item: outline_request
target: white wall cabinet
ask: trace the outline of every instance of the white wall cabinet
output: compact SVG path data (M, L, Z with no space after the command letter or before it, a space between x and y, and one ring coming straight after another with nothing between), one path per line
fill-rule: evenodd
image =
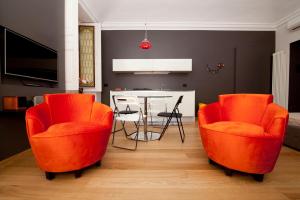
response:
M112 61L113 71L116 72L188 72L192 71L192 59L113 59Z

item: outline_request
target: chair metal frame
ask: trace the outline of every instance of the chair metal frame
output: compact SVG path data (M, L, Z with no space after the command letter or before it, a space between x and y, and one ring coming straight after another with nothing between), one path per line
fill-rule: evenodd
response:
M127 150L135 151L137 149L137 145L139 136L139 130L141 123L139 122L143 121L143 113L139 103L137 97L133 96L117 96L113 95L112 97L115 108L114 111L114 128L112 132L113 136L112 141L112 145L113 147ZM133 140L135 140L135 147L133 148L129 148L118 146L114 144L115 137L115 133L121 131L123 130L126 138L127 138L136 133L136 134ZM131 133L127 133L125 126L126 121L127 122L133 122L137 130ZM136 115L138 114L139 115L138 119L133 121L134 120L118 120L118 118L123 116L124 117L129 116ZM121 111L118 107L118 104L121 101L124 101L124 103L120 103L120 105L126 105L126 109ZM121 122L122 128L117 130L116 129L117 120ZM137 111L131 110L130 105L135 105L133 106L138 107L139 111ZM128 99L135 100L134 102L128 102ZM116 98L118 98L118 103L116 101Z
M139 112L137 111L132 111L129 106L130 105L126 105L126 109L125 110L121 110L121 112L116 105L115 96L114 94L112 97L112 98L114 106L115 107L113 111L114 117L114 122L115 120L115 119L118 113L120 114L118 115L123 114L131 114ZM127 134L127 132L125 128L125 121L120 123L122 124L122 128L118 130L113 130L113 132L117 132L123 130L124 130L125 133L127 137L133 134ZM136 122L135 125L136 127Z
M180 137L183 144L185 139L185 134L182 122L182 115L179 111L179 109L178 107L180 103L182 103L183 96L180 96L173 109L171 113L166 112L166 114L170 115L164 127L160 136L159 140L161 140L161 139L164 135L173 117L175 117L177 122L177 124L179 131ZM161 117L168 117L166 116L160 116ZM159 112L158 117L159 115L160 113ZM163 114L162 112L161 114Z

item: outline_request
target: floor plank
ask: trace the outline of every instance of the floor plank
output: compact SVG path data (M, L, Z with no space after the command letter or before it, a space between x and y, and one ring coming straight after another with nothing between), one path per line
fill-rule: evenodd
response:
M185 125L186 141L182 144L176 127L170 127L161 141L145 142L139 142L137 151L133 152L114 148L109 145L101 167L92 167L84 171L83 176L77 180L71 173L58 174L54 180L50 181L46 180L42 171L36 166L34 158L30 150L24 152L0 162L0 200L18 200L22 199L57 200L63 199L67 200L92 199L110 200L119 199L125 200L140 199L150 200L157 199L170 199L174 200L181 199L228 199L232 200L237 199L254 200L258 199L275 200L300 200L300 153L287 147L283 147L276 166L273 172L265 176L264 182L260 183L255 181L248 174L235 174L231 177L226 176L220 167L208 164L206 155L200 140L197 123L193 124ZM118 142L124 144L124 138L121 133L118 137Z

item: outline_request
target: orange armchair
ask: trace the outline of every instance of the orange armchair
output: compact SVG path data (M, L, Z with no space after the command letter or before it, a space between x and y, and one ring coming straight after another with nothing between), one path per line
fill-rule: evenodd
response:
M256 181L263 181L264 174L271 172L274 167L280 151L284 137L288 118L288 112L283 108L271 102L273 99L272 95L254 94L231 94L227 95L220 95L218 102L202 106L198 113L199 128L203 146L208 156L210 163L217 163L225 167L225 173L232 176L232 171L235 170L253 174Z
M46 172L46 178L50 180L54 178L54 172L60 172L75 171L75 177L81 177L82 169L93 164L100 165L101 160L106 150L112 127L113 117L113 113L111 108L101 103L94 102L94 95L84 94L49 94L44 96L45 102L36 106L29 108L26 113L26 121L27 133L32 150L38 165L42 170Z

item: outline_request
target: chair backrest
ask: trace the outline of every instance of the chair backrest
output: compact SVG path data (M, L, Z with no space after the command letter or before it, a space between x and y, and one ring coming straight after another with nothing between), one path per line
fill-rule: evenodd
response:
M115 95L112 95L113 104L114 108L113 112L116 113L117 109L118 109L116 104Z
M178 107L180 103L181 104L182 103L183 95L179 97L174 107L173 112L176 112L176 109L178 113L179 111Z
M178 107L179 104L182 103L183 95L179 97L177 101L176 106Z
M115 105L115 109L117 112L121 110L127 110L125 109L130 108L130 110L141 110L141 106L139 100L136 96L127 96L115 95L117 96L113 96L113 101Z
M219 95L219 101L221 108L221 117L223 121L238 121L251 123L255 124L260 125L263 116L268 104L272 103L273 99L273 95L259 94L230 94L226 95Z
M88 94L48 94L44 95L45 102L49 105L50 113L52 121L53 124L58 123L60 123L72 121L89 121L90 119L92 109L95 99L94 95Z

